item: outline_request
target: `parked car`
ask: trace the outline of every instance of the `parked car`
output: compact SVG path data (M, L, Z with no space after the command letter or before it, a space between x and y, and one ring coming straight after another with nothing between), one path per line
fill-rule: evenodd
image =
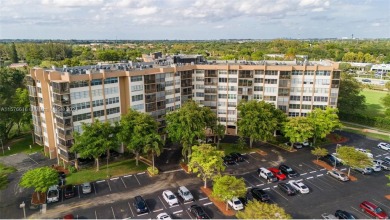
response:
M338 154L336 153L335 153L330 154L334 157L333 158L341 163L343 163L343 160L339 158Z
M263 190L259 188L252 188L250 192L251 192L252 197L257 200L263 202L269 202L270 200L270 196Z
M230 200L228 200L228 205L232 207L234 210L238 211L244 209L244 206L242 202L237 198L233 198Z
M382 166L380 167L384 170L390 170L390 162L381 160L373 160L373 163L377 165Z
M47 194L47 203L49 203L58 202L59 200L59 192L58 185L54 185L54 186L49 187Z
M390 157L388 156L384 158L384 162L385 161L390 163Z
M194 199L194 198L190 191L184 186L180 186L178 190L178 193L180 197L185 201L183 202L193 201Z
M64 196L66 199L71 198L75 196L75 192L74 187L73 185L66 185L64 189Z
M265 168L261 167L262 168L259 168L257 172L258 172L259 176L264 178L265 179L269 182L275 182L279 180L272 174L272 172Z
M363 201L360 205L359 207L360 207L362 211L378 219L387 219L388 217L387 213L381 209L381 208L376 205L372 203L367 201Z
M382 170L382 167L379 165L375 164L374 163L371 167L374 172L378 172Z
M371 83L371 80L367 79L362 79L362 82L369 83Z
M342 210L336 210L335 215L337 217L340 219L357 219L354 215L346 211Z
M282 173L279 169L272 167L267 169L270 171L271 171L274 176L279 180L285 180L287 178L285 174Z
M169 190L164 190L166 191L163 191L162 195L164 199L170 206L177 205L178 205L178 201L177 197L173 194L173 192Z
M227 155L223 157L223 163L226 165L231 165L235 164L235 162L231 156L229 155Z
M310 142L306 141L305 141L303 142L302 143L303 147L309 147L310 146Z
M245 207L248 202L248 198L246 197L238 197L238 198Z
M373 169L370 167L362 168L354 167L351 169L353 169L363 174L364 175L368 175L373 173Z
M354 148L358 151L364 153L370 158L373 158L374 157L372 153L371 154L368 150L361 148Z
M278 183L278 188L283 192L290 196L292 195L296 195L297 192L296 191L290 184L284 183Z
M208 215L206 213L201 206L197 205L193 205L189 208L190 212L191 213L192 213L196 219L209 219Z
M324 219L339 219L337 217L332 214L326 213L324 213L320 216Z
M156 219L159 220L171 220L172 219L169 214L168 214L164 212L165 213L162 213L158 214Z
M299 173L298 173L294 170L288 166L283 164L279 166L279 170L284 174L290 178L299 176Z
M301 143L297 142L296 142L292 144L293 148L297 149L301 149L303 146ZM285 145L291 147L291 142L286 142Z
M347 181L349 180L348 176L347 176L343 173L342 172L335 169L328 171L327 174L341 181Z
M243 156L239 153L235 152L234 152L230 154L231 158L236 162L243 162L244 160Z
M91 184L89 182L85 182L87 183L84 183L80 186L82 186L82 192L83 194L87 194L91 193Z
M343 164L332 155L330 154L327 155L322 157L318 158L323 161L332 166L336 166L334 165L339 166Z
M134 201L133 205L135 210L136 210L137 214L145 213L149 212L146 202L142 197L143 196L136 196L135 198L134 196Z
M389 143L381 142L377 145L378 148L389 151L390 149L390 144Z
M301 193L304 194L306 194L310 192L309 188L303 183L302 182L302 181L291 180L287 183L290 185L296 190Z

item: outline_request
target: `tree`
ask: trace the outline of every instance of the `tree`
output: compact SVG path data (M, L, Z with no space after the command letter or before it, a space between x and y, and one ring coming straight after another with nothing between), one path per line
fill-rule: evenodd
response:
M138 166L139 162L139 158L140 154L147 145L149 149L153 148L155 153L156 151L157 145L161 146L161 138L159 137L157 132L158 128L158 124L151 115L146 113L142 113L132 109L129 109L129 111L126 115L121 118L120 125L121 129L118 135L119 140L123 142L126 145L127 149L134 153L136 157L136 165Z
M338 156L343 163L345 165L349 166L348 175L349 177L351 167L362 168L369 167L373 165L372 159L366 154L355 149L354 147L350 146L342 146L337 149L337 152Z
M109 150L117 147L118 143L116 135L117 130L116 126L112 126L108 121L103 123L96 119L94 122L90 124L82 123L82 133L74 132L74 145L70 148L70 152L76 153L82 158L88 158L93 157L96 162L96 171L99 171L99 157Z
M161 153L163 149L162 146L163 146L161 137L157 132L157 130L155 130L155 131L147 135L145 138L144 152L147 153L149 153L149 151L152 155L152 166L153 174L155 167L154 158L155 154L157 157L160 156Z
M338 101L337 105L340 112L349 113L354 113L358 111L364 110L366 107L366 98L364 95L360 95L363 88L361 83L356 80L353 76L345 73L341 74L341 79L339 91ZM350 107L353 106L353 108Z
M293 147L293 143L298 142L302 142L307 140L313 136L313 129L312 125L308 119L309 118L303 117L293 117L288 119L288 121L284 123L283 131L285 136L288 137L291 143L291 148Z
M209 144L203 144L199 146L192 146L192 152L188 166L190 172L198 174L204 182L204 188L208 187L207 186L207 180L219 175L223 171L225 170L225 166L223 165L223 161L222 157L224 156L224 152L218 150L214 147Z
M276 204L271 204L252 200L252 201L247 202L249 203L245 206L245 211L238 211L236 215L237 219L293 219L290 215L286 213L284 209L280 207Z
M388 81L387 83L386 81L385 87L389 92L390 90L390 81Z
M18 55L15 44L12 42L10 50L10 58L12 62L13 63L18 63L19 60Z
M310 112L307 117L310 124L313 129L313 145L315 145L317 139L320 138L325 138L331 132L335 129L341 127L341 124L338 118L337 111L338 113L337 109L328 107L324 110L317 108Z
M218 123L216 126L215 131L214 130L217 140L217 149L219 149L220 140L223 138L224 138L226 129L227 128L223 125Z
M204 139L205 135L205 129L210 126L210 122L207 122L208 118L217 118L211 115L209 108L205 107L201 107L193 101L188 101L179 109L166 115L165 117L166 121L166 131L168 134L168 136L172 141L181 143L183 147L182 154L186 158L191 155L191 146L195 145L198 139Z
M387 94L380 99L380 100L382 104L386 109L390 109L390 93Z
M252 148L253 141L266 141L271 138L278 125L278 120L276 114L275 107L271 104L264 101L259 102L255 100L247 101L240 102L237 108L239 112L239 118L237 123L238 127L238 132L239 136L245 137L249 137L250 141L250 148Z
M212 195L216 198L226 202L226 210L228 210L228 200L231 200L232 198L239 197L243 197L245 196L247 191L245 183L243 178L237 178L234 176L226 175L217 178L214 180L213 189Z
M15 117L15 122L17 125L18 134L20 134L20 129L22 125L30 124L32 119L31 112L26 110L30 107L29 96L28 90L23 88L17 88L14 95L14 106L20 108L18 109L22 109L20 111L16 111L15 114L14 119Z
M20 186L24 188L34 188L35 192L38 192L38 200L40 200L39 196L41 192L42 193L46 193L49 187L57 184L58 182L58 172L53 169L49 167L39 167L41 168L37 168L30 170L23 174L19 183Z
M317 148L315 148L312 150L311 151L312 154L317 157L317 162L319 158L328 154L328 150L325 148L315 147Z

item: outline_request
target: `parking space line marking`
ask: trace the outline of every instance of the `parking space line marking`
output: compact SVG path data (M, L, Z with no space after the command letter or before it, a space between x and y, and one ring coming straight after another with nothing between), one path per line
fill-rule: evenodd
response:
M77 186L79 198L81 198L80 190L80 186L78 184Z
M133 175L126 175L122 177L128 178L126 177L131 177Z
M259 177L255 175L250 175L253 177L258 180L262 183L264 184L263 180L259 178Z
M158 212L164 210L162 209L157 209L159 210L155 210L152 212Z
M249 152L249 154L255 154L257 152Z
M323 176L323 174L319 174L319 175L316 176L318 177Z
M369 216L365 213L360 210L356 209L355 207L351 206L351 208L360 213L365 215L365 216L369 218L367 219L371 219L373 218Z
M137 214L137 216L141 216L149 214L150 213L145 213L141 214Z
M120 179L119 178L119 177L117 177L109 179L113 181L114 180Z
M207 197L203 197L205 198L200 198L199 201L204 200L209 198Z
M275 188L279 186L276 185L272 187L274 187Z
M95 212L95 218L98 219L97 216L96 209Z
M181 169L172 170L163 172L161 173L170 173L174 172L183 171L182 167Z
M244 178L243 178L245 182L249 183L249 185L251 185L252 188L254 185L248 181Z
M99 180L101 181L96 181L96 183L101 183L106 181L104 180Z
M124 178L120 178L125 187L126 189L127 187L123 179Z
M318 180L331 187L332 188L337 188L333 185L332 185L325 181L325 178L319 179L321 178L318 179ZM328 176L325 176L328 177L332 180L338 183L339 184L346 184L332 177ZM326 178L327 179L329 178Z
M384 156L389 154L390 153L385 153L383 154Z
M263 186L265 184L258 184L255 186Z
M97 195L97 191L95 186L93 182L92 184L95 195Z
M301 176L308 174L306 173L302 173Z
M266 188L262 189L264 190L270 190L270 187Z
M248 154L249 156L255 159L258 159L250 154Z
M175 214L183 212L183 210L178 210L180 211L176 211L171 214Z
M314 173L318 171L312 171L308 173Z
M187 213L190 218L193 219L189 212L188 211L187 209L186 211Z
M146 173L144 172L140 172L142 173L137 173L137 175L141 175Z
M312 176L307 178L305 179L312 179L314 177Z
M313 167L307 164L302 162L302 164L303 164L309 167L310 168L315 170L316 168Z
M375 199L373 199L374 201L388 208L389 210L390 208L390 207L386 205L385 205L377 200Z
M159 199L163 205L165 209L167 208L164 203L160 197L159 195L158 197Z
M116 219L113 207L111 205L111 208L114 219Z
M187 201L189 202L185 202L182 204L187 204L195 202L193 201Z
M327 170L324 168L322 169L319 170L322 171Z
M247 153L243 153L240 155L247 155Z
M175 206L171 206L168 208L174 208L180 206L178 205L173 205Z
M128 201L128 205L133 217L134 217L134 214L132 210L129 202Z
M347 168L344 168L340 169L340 171L344 171L348 169Z
M211 202L203 204L203 206L205 206L213 204L213 202Z
M251 186L247 187L245 188L247 189L251 189L253 187Z
M140 185L141 185L136 175L134 175L135 178L139 184Z
M112 191L109 181L107 181L110 191L111 192Z
M277 191L273 189L274 193L275 192L283 198L287 200L288 202L288 199Z
M312 182L310 181L308 182L320 190L323 191L325 189L323 189Z

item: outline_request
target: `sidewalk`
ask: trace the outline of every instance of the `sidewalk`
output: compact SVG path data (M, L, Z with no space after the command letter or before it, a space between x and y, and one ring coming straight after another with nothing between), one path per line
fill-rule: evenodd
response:
M349 122L341 121L343 124L347 124L362 127L362 128L351 127L349 126L343 126L346 128L353 129L351 130L356 130L368 133L373 133L385 135L389 135L390 137L390 132L382 130L372 127L367 126L354 123Z

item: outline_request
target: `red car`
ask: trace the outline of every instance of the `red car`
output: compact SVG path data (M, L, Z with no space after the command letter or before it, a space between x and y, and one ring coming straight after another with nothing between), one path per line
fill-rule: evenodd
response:
M278 180L285 180L287 178L285 174L284 174L278 169L273 167L268 169L268 170L272 172L274 176L276 176Z
M370 202L366 201L365 201L360 204L360 206L361 210L378 219L387 219L388 217L388 216L385 211L384 212L381 208L374 204Z

